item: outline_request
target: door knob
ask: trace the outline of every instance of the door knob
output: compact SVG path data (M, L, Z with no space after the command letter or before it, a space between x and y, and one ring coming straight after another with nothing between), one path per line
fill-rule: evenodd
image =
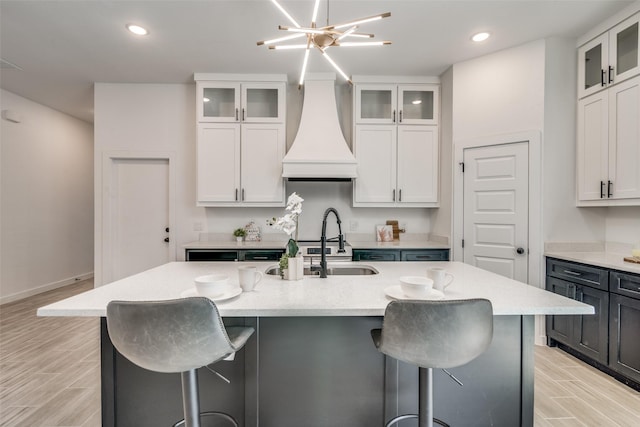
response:
M168 238L167 236L164 240L164 242L168 242L166 243L170 242L169 236Z
M516 250L517 254L521 255L525 253L525 252L524 248L520 247L519 246Z

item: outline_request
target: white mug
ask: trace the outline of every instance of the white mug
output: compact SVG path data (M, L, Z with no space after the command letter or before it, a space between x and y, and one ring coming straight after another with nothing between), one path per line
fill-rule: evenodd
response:
M263 273L257 270L255 266L246 266L238 268L239 279L239 283L241 287L244 292L248 292L252 291L257 284L263 279Z
M454 275L447 273L445 269L440 267L432 267L427 270L427 276L433 280L434 284L434 289L442 291L451 284L454 279Z

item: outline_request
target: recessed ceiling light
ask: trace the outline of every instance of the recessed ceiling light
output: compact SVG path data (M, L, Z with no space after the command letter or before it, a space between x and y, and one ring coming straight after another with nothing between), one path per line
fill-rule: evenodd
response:
M490 33L486 32L481 32L474 35L473 35L471 39L475 42L480 42L484 41L490 37Z
M138 25L132 24L127 24L126 27L128 30L134 34L139 35L147 35L150 33L146 29Z

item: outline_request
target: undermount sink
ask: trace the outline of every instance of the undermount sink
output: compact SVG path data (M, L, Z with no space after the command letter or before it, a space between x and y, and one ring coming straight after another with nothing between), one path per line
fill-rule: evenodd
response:
M327 268L327 275L372 275L380 273L374 267L366 265L329 265ZM314 265L312 270L309 266L304 268L304 276L320 276L320 271L319 266ZM272 266L265 271L265 274L270 275L280 275L280 269L276 266Z

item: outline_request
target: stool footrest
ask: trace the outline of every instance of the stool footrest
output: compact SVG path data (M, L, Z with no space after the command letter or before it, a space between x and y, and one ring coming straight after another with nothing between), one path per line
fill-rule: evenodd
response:
M200 417L215 416L217 416L231 422L234 427L239 427L239 425L235 419L230 415L226 413L217 411L206 411L208 412L204 412L200 413ZM173 427L181 427L185 426L185 420L183 419L174 424Z
M414 418L418 418L420 417L416 414L406 414L404 415L396 416L385 424L385 427L389 427L398 422L407 419ZM433 422L444 427L450 427L448 424L438 419L434 418L433 417Z

